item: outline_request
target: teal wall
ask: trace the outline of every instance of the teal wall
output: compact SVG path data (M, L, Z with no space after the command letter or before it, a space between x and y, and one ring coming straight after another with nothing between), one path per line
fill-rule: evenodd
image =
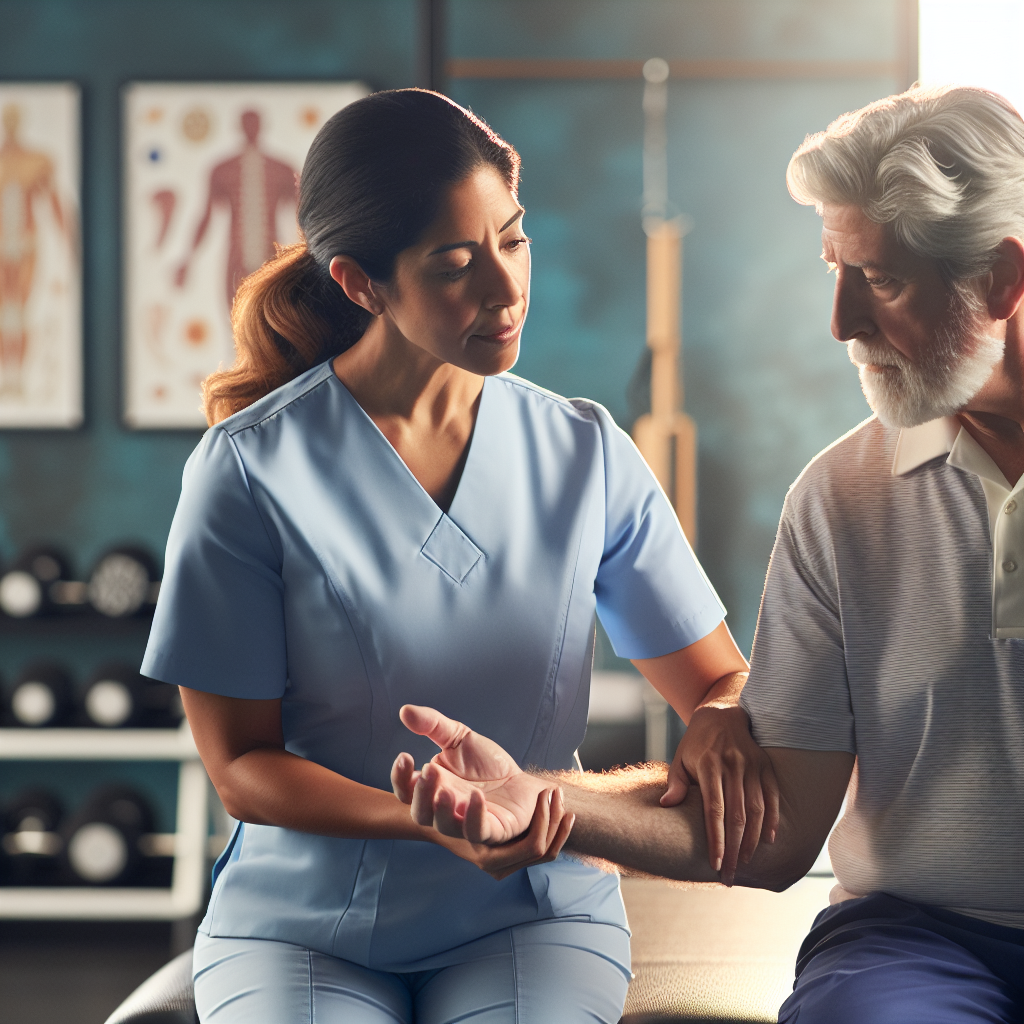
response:
M687 407L700 428L700 556L727 605L740 644L749 649L767 559L785 489L810 456L868 414L851 367L828 333L830 283L818 258L818 218L789 200L783 180L787 158L806 133L824 127L835 115L899 88L896 79L836 81L678 81L670 86L671 199L694 222L685 255L684 318ZM161 550L177 498L181 468L199 434L127 431L120 423L120 87L132 79L360 78L376 88L415 84L416 10L414 0L0 0L0 74L6 79L72 79L83 85L86 425L76 432L0 432L0 557L10 559L31 540L56 540L71 550L82 573L106 545L131 538ZM448 90L517 144L524 158L522 195L535 248L533 306L517 372L556 391L598 399L627 427L642 408L642 389L628 387L643 352L644 265L639 215L642 125L640 80L534 81L455 80ZM892 60L898 48L897 0L859 0L851 5L800 0L449 0L448 44L452 57L710 57ZM40 647L55 646L85 671L104 642L140 652L145 635L119 633L102 640L0 631L0 675Z
M699 427L699 557L730 611L730 624L744 651L750 648L765 571L785 491L811 456L869 414L847 355L829 334L831 283L820 260L819 218L790 199L783 180L789 158L806 134L823 128L839 114L902 88L895 78L831 81L674 81L669 90L670 199L694 224L685 242L683 316L686 407ZM644 351L644 240L639 221L642 165L642 81L474 81L453 81L451 95L484 116L522 151L525 227L534 241L533 303L517 372L556 391L600 400L626 428L641 410L627 386ZM804 0L450 0L450 48L453 57L726 58L893 61L898 57L900 6L891 0L838 4Z

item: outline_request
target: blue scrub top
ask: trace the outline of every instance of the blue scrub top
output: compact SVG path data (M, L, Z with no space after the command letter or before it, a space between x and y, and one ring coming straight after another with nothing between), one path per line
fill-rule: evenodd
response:
M232 697L281 700L286 749L361 783L389 791L391 763L404 750L422 764L437 748L403 728L397 711L404 702L432 706L496 740L523 766L570 770L587 725L595 608L619 656L650 659L683 648L713 631L725 612L692 553L663 492L631 441L597 403L560 398L508 373L486 379L464 471L448 514L442 512L335 374L328 361L207 431L185 468L182 493L168 539L165 572L142 672L157 680ZM257 937L292 942L376 969L398 970L512 925L549 917L581 917L626 927L616 878L565 856L497 881L442 848L423 842L329 838L276 827L245 824L217 880L202 930L214 936Z

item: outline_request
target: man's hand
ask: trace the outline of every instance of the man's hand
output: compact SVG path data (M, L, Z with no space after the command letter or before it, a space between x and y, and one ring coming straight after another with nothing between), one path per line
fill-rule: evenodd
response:
M412 756L403 752L395 761L391 775L394 792L399 799L411 806L412 817L420 825L432 826L443 835L490 846L507 843L531 828L542 796L551 804L551 816L559 825L564 816L560 790L555 804L552 782L522 772L513 759L496 743L430 708L406 705L400 709L401 721L414 733L428 737L442 750L420 771L416 771Z
M779 789L770 759L752 738L747 714L738 706L713 705L697 708L670 766L667 790L660 800L665 807L681 804L693 781L701 790L710 865L727 885L733 884L737 863L748 864L760 841L772 843L779 825Z

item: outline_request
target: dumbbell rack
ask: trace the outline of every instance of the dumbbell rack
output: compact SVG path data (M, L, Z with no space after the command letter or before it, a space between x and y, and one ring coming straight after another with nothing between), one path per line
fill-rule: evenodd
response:
M0 919L116 919L179 920L199 912L205 893L208 846L209 783L186 720L173 729L131 729L105 730L88 728L0 729L0 760L83 761L175 761L179 763L175 833L144 836L152 853L174 856L171 889L95 887L0 887Z

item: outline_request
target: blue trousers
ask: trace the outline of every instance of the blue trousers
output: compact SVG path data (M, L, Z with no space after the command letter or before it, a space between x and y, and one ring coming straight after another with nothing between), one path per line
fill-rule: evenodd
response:
M798 955L794 992L780 1008L779 1024L1012 1024L1024 1018L1024 930L1002 927L950 912L916 905L882 893L839 903L820 912Z
M467 960L432 969L403 972L377 971L299 946L273 940L197 937L194 955L195 999L202 1024L481 1024L616 1024L621 1016L630 977L628 933L611 925L555 920L516 926L465 949Z

